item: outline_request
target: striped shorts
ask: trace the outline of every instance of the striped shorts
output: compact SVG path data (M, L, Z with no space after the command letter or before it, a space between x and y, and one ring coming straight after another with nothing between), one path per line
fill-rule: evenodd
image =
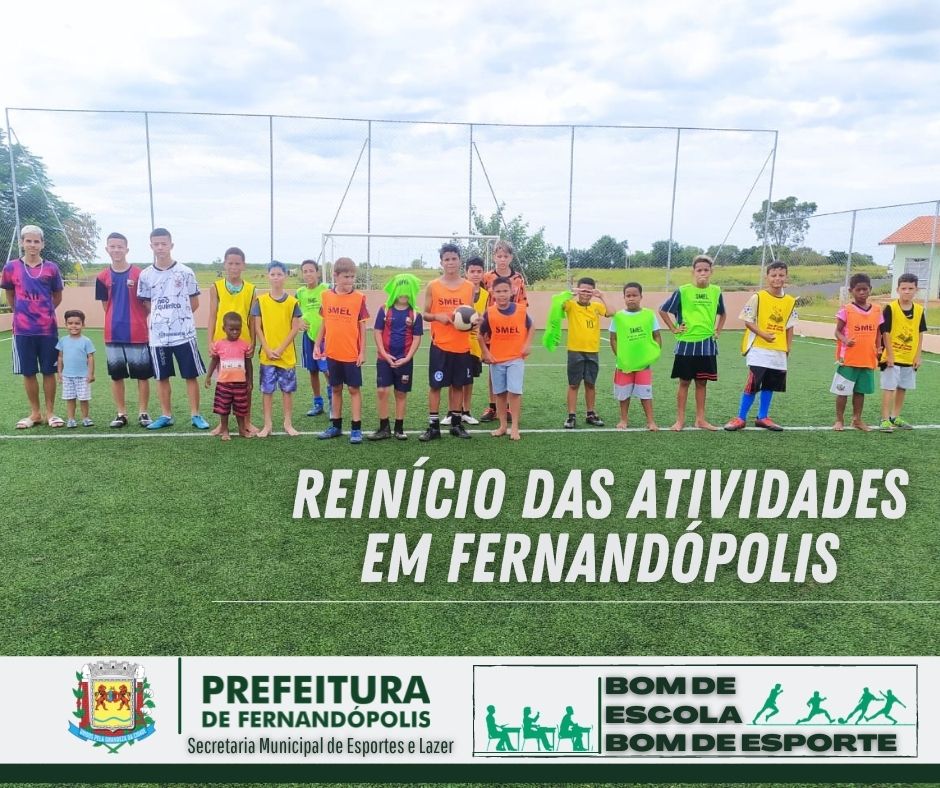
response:
M220 415L227 415L231 413L240 417L248 416L249 396L247 382L223 383L219 381L216 385L213 407L213 413Z

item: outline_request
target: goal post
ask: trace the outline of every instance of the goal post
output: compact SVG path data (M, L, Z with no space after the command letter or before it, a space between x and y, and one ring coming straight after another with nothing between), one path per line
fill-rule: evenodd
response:
M327 232L322 234L320 253L317 259L321 265L323 282L332 282L332 265L339 257L349 257L355 261L358 269L357 285L365 289L379 288L392 273L391 269L418 272L425 270L434 270L438 264L438 251L444 243L456 243L460 249L462 259L465 263L468 257L477 256L483 258L486 271L492 268L493 247L501 236L491 235L445 233L439 234L415 233L361 233Z

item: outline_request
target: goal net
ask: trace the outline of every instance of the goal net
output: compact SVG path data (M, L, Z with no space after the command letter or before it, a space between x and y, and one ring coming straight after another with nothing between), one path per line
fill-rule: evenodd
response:
M446 243L455 243L460 249L463 262L474 256L482 257L486 271L491 268L493 248L499 237L495 235L415 234L344 233L328 232L323 234L318 261L323 269L323 281L332 282L332 265L339 257L349 257L357 263L357 287L364 289L377 289L382 287L388 279L404 270L409 270L420 276L422 271L435 272L439 271L439 248Z

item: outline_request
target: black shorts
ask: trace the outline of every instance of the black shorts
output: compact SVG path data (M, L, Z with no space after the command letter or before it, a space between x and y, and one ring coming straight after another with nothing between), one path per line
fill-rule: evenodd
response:
M398 367L392 367L386 360L378 359L376 363L376 382L377 388L393 387L396 391L407 393L411 391L413 379L413 360Z
M599 371L599 353L593 353L577 351L567 351L567 374L569 386L578 386L582 381L589 385L595 386Z
M327 362L329 379L329 383L334 387L345 385L351 388L360 388L362 385L362 380L361 367L354 362L343 362L327 358Z
M756 366L748 366L748 374L743 393L754 394L760 391L786 392L786 370L779 370Z
M462 387L472 382L471 363L473 356L469 351L463 352L451 352L442 349L432 343L430 348L429 361L429 385L433 390L451 386Z
M671 378L676 378L686 381L714 381L718 380L717 357L712 355L698 356L675 355Z

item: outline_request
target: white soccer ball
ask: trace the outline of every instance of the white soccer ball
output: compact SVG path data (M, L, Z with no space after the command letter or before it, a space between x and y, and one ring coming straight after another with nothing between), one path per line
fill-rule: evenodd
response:
M464 305L457 308L454 312L452 318L454 327L458 330L463 331L470 331L479 321L479 316L473 307Z

